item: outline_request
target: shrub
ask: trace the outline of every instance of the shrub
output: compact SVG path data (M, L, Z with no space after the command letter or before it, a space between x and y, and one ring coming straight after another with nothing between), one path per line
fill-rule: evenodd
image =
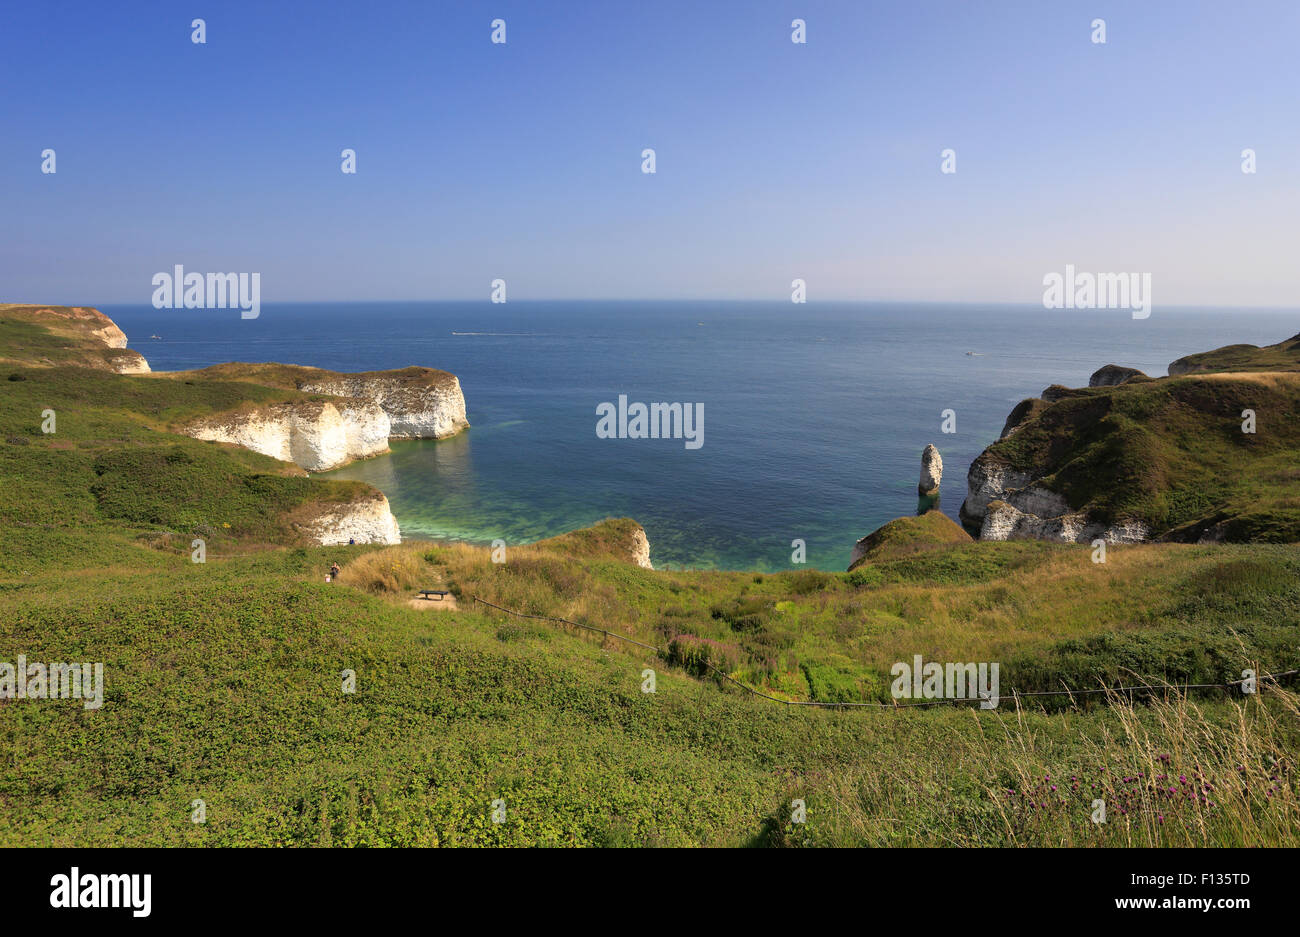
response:
M734 645L727 644L710 639L687 634L679 634L672 639L668 648L668 659L670 663L675 664L698 676L707 675L714 670L729 673L737 668L740 658L740 649Z
M803 595L824 590L831 583L833 576L817 570L802 570L789 577L789 587L791 592L797 595Z

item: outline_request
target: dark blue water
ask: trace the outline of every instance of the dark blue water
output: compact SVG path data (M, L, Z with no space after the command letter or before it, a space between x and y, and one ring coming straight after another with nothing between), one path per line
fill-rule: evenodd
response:
M1133 320L1127 311L1083 311L985 305L621 302L484 302L266 305L257 320L240 320L238 312L103 306L157 371L194 368L230 360L287 362L347 371L426 365L451 371L461 378L472 429L453 440L394 443L392 453L329 474L367 480L386 492L405 535L514 543L532 541L614 516L632 516L647 529L655 565L768 570L791 567L792 540L804 539L810 566L844 569L854 541L894 517L915 512L920 453L928 442L939 447L945 463L941 508L954 518L964 495L968 464L997 436L1011 407L1055 382L1079 387L1098 366L1114 362L1161 376L1177 357L1232 343L1270 344L1300 332L1297 311L1156 309L1147 320ZM704 446L692 452L679 440L597 439L595 406L621 394L631 401L704 403ZM942 411L956 412L956 433L941 433Z

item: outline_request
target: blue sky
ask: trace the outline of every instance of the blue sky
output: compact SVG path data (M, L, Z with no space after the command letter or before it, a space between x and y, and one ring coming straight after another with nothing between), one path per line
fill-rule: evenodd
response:
M506 278L511 298L786 298L794 276L807 280L809 299L1039 301L1044 273L1065 269L1152 272L1155 304L1296 305L1300 170L1300 3L1277 2L873 2L802 0L727 2L239 3L7 4L0 42L4 71L0 115L0 301L148 303L153 273L173 269L261 272L263 301L487 298L491 279ZM358 174L339 172L343 147L357 150ZM940 173L940 150L956 149L957 174ZM807 20L807 45L789 42L794 17ZM642 148L657 150L657 174L640 173ZM207 44L189 41L193 17L207 20ZM57 150L57 174L40 173L42 149ZM490 22L505 18L508 43L492 45ZM1241 173L1241 150L1257 151L1258 174ZM1107 44L1091 43L1091 21L1106 19Z

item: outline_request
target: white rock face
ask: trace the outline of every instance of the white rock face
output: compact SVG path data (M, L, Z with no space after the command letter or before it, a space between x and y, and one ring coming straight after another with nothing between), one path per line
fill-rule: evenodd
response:
M397 544L401 542L400 531L386 497L376 492L360 500L339 504L321 504L321 514L314 520L300 526L300 531L315 543L321 545L347 544L351 539L358 543Z
M1048 518L1065 515L1071 512L1070 505L1063 496L1049 489L1039 480L1019 489L1008 489L1001 500L1023 513Z
M391 438L442 438L453 435L468 426L464 397L458 379L449 375L447 380L425 384L417 384L396 376L365 375L361 376L346 376L302 383L299 388L305 392L368 399L382 407L389 417Z
M1026 487L1033 478L1029 473L1017 471L1000 462L980 456L972 464L968 473L968 494L959 511L962 521L974 527L982 523L988 504L994 500L1005 500L1008 490Z
M980 535L981 540L1035 539L1065 543L1091 543L1099 538L1109 543L1139 543L1149 539L1150 530L1147 525L1134 521L1123 522L1109 527L1088 520L1087 515L1082 513L1068 513L1052 517L1043 517L1023 512L1003 501L994 501L987 507Z
M111 363L114 371L120 374L150 373L151 369L146 359L140 354L131 349L121 354L113 356ZM123 336L123 345L125 344L125 336ZM119 348L124 346L115 346Z
M644 529L638 527L633 536L633 546L632 561L637 565L646 569L653 569L650 558L650 546Z
M195 438L236 444L271 457L295 463L307 471L319 472L338 467L359 458L365 458L388 451L389 417L377 403L361 400L341 400L336 403L282 403L256 408L245 413L224 415L196 421L183 429Z
M943 472L943 464L939 451L930 443L924 450L922 455L920 477L918 487L918 493L922 495L933 495L939 491Z
M91 329L91 334L98 338L111 348L123 349L127 347L127 336L117 325L110 320L103 326Z
M1066 499L1026 473L1013 470L1001 463L981 456L972 464L968 479L968 496L961 509L961 518L971 525L979 524L979 540L1037 539L1066 543L1090 543L1098 539L1111 543L1133 543L1150 539L1150 527L1138 521L1125 521L1109 526L1090 520L1086 513L1073 511Z

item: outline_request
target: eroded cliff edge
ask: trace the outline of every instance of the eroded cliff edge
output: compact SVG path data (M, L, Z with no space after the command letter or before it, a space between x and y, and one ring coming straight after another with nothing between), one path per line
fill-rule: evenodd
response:
M1100 539L1114 544L1166 539L1189 542L1246 541L1292 542L1300 539L1300 500L1296 498L1300 447L1300 335L1271 346L1236 345L1173 362L1169 377L1152 379L1138 371L1109 364L1093 375L1089 388L1052 387L1015 407L999 439L972 463L960 515L964 525L985 540L1030 539L1085 543Z
M178 430L197 438L236 444L273 457L292 462L309 471L324 471L388 451L389 439L446 438L468 427L463 394L458 379L450 373L422 366L390 371L344 373L294 365L229 363L187 373L183 377L213 380L242 381L296 392L291 399L242 406L182 423Z
M127 336L110 318L94 308L29 304L0 303L0 328L4 329L3 352L0 359L41 367L75 365L122 374L148 373L151 369L144 357L136 351L127 348Z

